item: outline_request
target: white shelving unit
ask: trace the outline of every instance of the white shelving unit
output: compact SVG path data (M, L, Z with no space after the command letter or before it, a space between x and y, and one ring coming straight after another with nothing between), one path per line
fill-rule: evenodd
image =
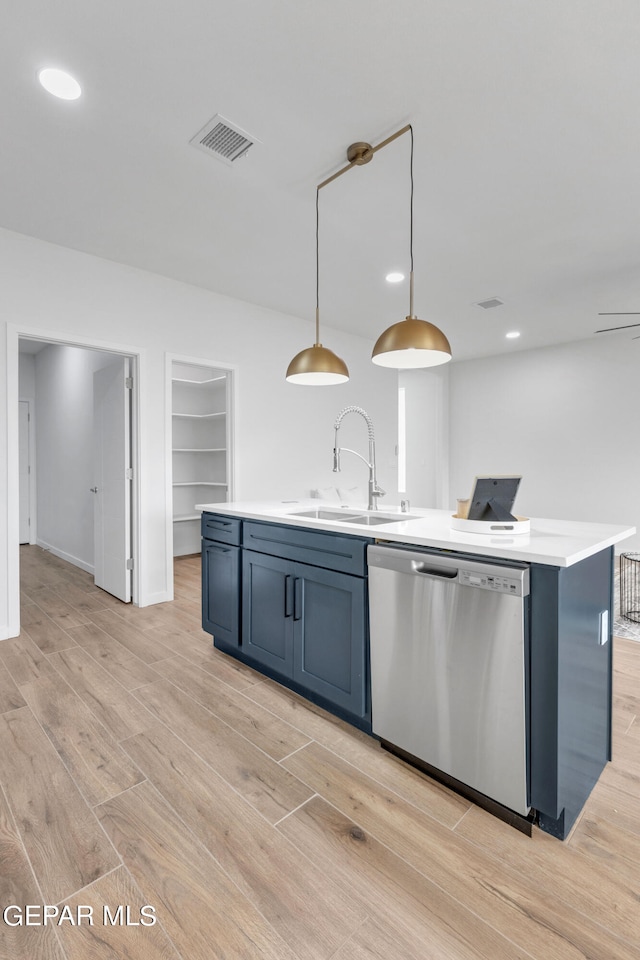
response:
M228 419L229 397L229 371L174 361L172 365L172 468L174 557L200 552L200 515L195 509L195 504L203 502L226 502L228 498L230 456Z

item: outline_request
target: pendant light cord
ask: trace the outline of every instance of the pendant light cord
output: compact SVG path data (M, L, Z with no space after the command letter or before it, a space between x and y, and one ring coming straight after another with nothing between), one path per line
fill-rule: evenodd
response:
M412 274L414 267L413 256L413 217L414 195L413 157L414 151L414 142L413 129L411 125L409 126L411 137L410 160L410 181L411 185L410 192L410 270Z
M414 182L413 167L414 141L413 128L409 124L409 129L411 137L410 160L410 294L409 317L414 318L414 309L413 272L414 268L413 253L413 219L414 197Z
M316 333L315 340L317 346L319 343L319 188L317 188L316 193Z

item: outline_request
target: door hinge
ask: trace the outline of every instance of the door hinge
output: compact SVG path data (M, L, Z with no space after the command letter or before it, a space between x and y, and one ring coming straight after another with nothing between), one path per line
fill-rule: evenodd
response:
M126 562L126 569L129 570L133 570L134 568L134 562L133 558L129 558Z
M133 468L126 468L125 473L125 478L131 480L133 479Z
M133 379L132 377L129 377L125 378L125 385L126 389L132 389L133 385Z

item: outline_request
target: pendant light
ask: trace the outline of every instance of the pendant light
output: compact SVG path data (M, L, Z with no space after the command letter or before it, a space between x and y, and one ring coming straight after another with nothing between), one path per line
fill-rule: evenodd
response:
M384 331L377 340L372 353L372 361L377 365L399 369L424 368L439 365L451 360L451 348L446 337L438 327L427 321L419 319L414 315L413 231L413 151L414 141L412 128L409 124L408 128L411 133L411 157L410 164L411 186L410 213L410 293L409 314L405 319L394 324Z
M378 339L373 350L372 359L377 365L400 369L421 368L438 365L450 361L452 354L448 340L441 330L432 323L417 318L414 314L413 233L413 162L414 142L412 125L408 124L375 146L361 141L351 144L347 151L348 164L317 185L316 198L316 340L313 346L302 351L293 358L287 370L286 378L288 382L312 385L325 385L342 383L350 379L347 367L339 357L319 342L319 191L355 166L369 163L377 152L406 133L411 132L410 174L411 178L410 211L410 292L409 315L403 320L390 326Z
M303 385L332 385L346 382L349 378L348 368L342 359L320 343L319 328L319 186L316 192L316 287L315 342L313 346L305 349L299 353L291 360L286 373L286 380L291 383Z

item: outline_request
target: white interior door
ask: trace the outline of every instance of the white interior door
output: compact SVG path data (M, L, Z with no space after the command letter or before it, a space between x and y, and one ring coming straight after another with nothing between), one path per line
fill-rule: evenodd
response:
M19 540L20 544L28 544L30 540L30 425L29 401L19 401Z
M131 391L127 384L129 373L129 358L123 358L94 373L94 428L93 433L94 497L94 577L96 585L125 602L131 601L131 573L128 562L131 555L131 480L130 401Z

